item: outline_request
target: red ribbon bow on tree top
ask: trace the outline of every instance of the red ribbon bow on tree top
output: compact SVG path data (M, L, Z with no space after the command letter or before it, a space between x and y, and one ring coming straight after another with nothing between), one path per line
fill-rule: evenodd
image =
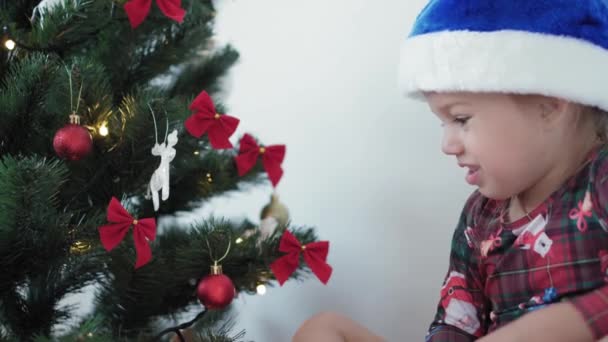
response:
M207 131L211 146L215 149L224 149L233 147L232 143L229 141L229 137L234 133L239 123L239 119L228 115L221 115L216 113L214 105L209 95L203 90L193 101L189 108L195 112L185 122L185 126L188 132L193 136L198 138Z
M109 251L118 245L124 238L130 227L133 226L133 236L137 257L135 267L136 269L144 265L150 261L152 257L151 249L147 240L154 240L156 235L156 224L154 218L147 218L139 220L133 218L116 198L112 197L107 212L107 219L110 224L99 227L100 239L105 249Z
M263 147L258 146L254 138L250 134L246 134L241 138L240 143L239 154L235 158L239 175L242 176L255 166L259 155L262 155L263 165L273 186L276 187L283 174L281 166L285 156L286 149L285 145L275 145Z
M281 286L298 267L300 253L303 253L305 262L322 283L327 284L332 272L332 267L326 263L329 246L329 242L325 241L313 242L302 246L295 236L286 230L283 235L280 242L279 251L289 253L281 257L275 261L270 265L272 271Z
M152 0L129 0L124 6L124 7L132 28L135 28L143 22L148 15L151 8ZM182 22L186 12L181 6L181 0L156 0L157 5L164 15L171 19L180 23Z

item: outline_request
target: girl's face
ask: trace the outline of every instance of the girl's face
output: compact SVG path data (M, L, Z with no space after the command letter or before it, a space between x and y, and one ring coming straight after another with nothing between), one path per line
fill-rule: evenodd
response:
M442 150L445 154L455 156L459 165L466 169L465 179L470 184L478 187L480 192L485 196L494 199L502 200L523 192L542 180L552 169L560 144L556 141L559 137L555 129L548 129L547 120L543 119L543 108L538 101L516 101L513 95L494 93L472 93L464 92L438 93L432 92L425 95L431 109L441 120L443 128Z

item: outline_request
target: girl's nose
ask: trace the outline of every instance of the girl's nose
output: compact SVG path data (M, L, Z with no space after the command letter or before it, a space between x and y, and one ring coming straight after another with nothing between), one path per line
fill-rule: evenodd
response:
M460 134L457 130L452 127L444 127L443 137L442 144L442 152L448 155L457 155L462 154L463 150L463 145L461 139Z

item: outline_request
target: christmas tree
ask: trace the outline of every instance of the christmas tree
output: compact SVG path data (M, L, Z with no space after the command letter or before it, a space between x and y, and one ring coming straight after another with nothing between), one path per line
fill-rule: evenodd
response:
M213 39L214 6L210 0L61 0L50 4L36 0L0 0L1 49L0 55L0 340L38 341L65 340L131 341L166 340L237 341L244 336L230 310L230 303L237 294L253 294L260 285L282 284L287 278L300 278L312 271L326 283L332 270L326 263L328 242L318 241L313 228L290 225L286 209L275 199L262 211L261 222L239 222L225 218L204 217L187 225L169 224L157 227L158 220L196 209L211 198L249 186L278 183L282 175L281 163L285 154L285 145L265 145L249 134L242 135L234 147L230 140L238 125L256 126L255 118L238 118L216 99L222 88L222 78L238 59L238 52L229 45L219 46ZM61 301L82 291L95 285L94 310L83 317L75 317L73 307L59 305ZM57 327L68 322L77 322L60 331Z

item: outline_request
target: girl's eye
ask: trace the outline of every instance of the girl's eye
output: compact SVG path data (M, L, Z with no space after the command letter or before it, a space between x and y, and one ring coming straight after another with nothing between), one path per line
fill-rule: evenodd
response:
M456 116L453 120L453 122L458 123L456 124L462 125L466 124L470 117L466 116Z

